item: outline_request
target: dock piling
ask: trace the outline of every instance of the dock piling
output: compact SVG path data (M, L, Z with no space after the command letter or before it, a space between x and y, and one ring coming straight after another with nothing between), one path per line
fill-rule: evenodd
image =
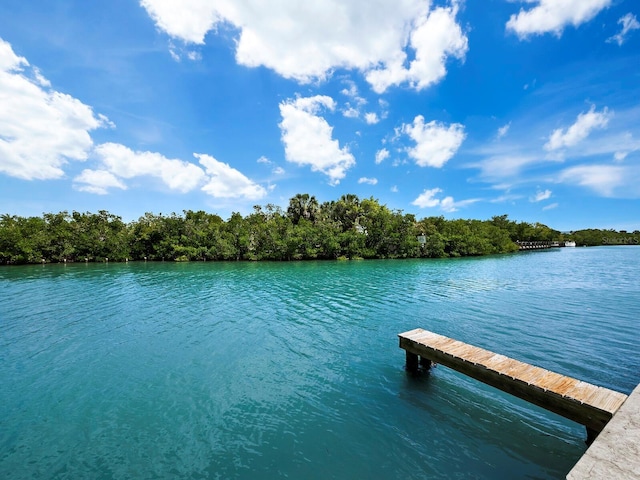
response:
M406 354L406 370L411 373L416 373L418 372L419 364L419 356L415 354L410 352L407 349Z

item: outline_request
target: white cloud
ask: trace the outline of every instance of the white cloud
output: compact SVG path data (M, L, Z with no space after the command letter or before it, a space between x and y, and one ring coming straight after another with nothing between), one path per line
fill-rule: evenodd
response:
M448 127L441 123L434 121L425 124L423 116L420 115L415 117L413 124L404 124L401 130L406 134L415 142L417 146L407 149L409 156L415 160L416 164L423 167L428 166L439 168L454 156L465 138L464 126L456 123L452 124Z
M32 67L33 74L35 82L41 86L47 88L51 87L51 85L50 81L43 76L40 71L37 67Z
M553 203L548 205L547 205L542 208L543 211L546 211L554 209L558 207L560 205L557 203Z
M192 50L186 53L187 58L192 61L197 61L201 60L202 56L201 56L200 52L199 52Z
M140 3L154 20L158 28L164 31L173 38L177 38L189 43L204 44L204 38L206 34L220 19L215 2L207 0L183 0L179 3L171 0L141 0Z
M612 197L616 196L616 190L633 185L635 192L634 198L640 194L637 190L637 180L640 180L640 176L637 170L626 169L622 166L614 165L582 165L565 169L558 175L558 181L575 184L589 188L604 197Z
M282 139L285 149L285 156L287 161L304 166L310 166L313 171L321 172L328 176L330 185L337 185L345 176L348 169L355 165L355 159L346 147L340 147L339 142L332 138L333 129L324 118L318 115L322 109L335 110L335 101L327 96L315 96L284 101L280 105L280 110L282 117L282 121L279 125L282 133Z
M512 15L506 25L507 30L511 30L522 39L534 34L553 33L560 37L566 26L571 25L575 27L592 19L602 10L611 5L611 0L522 0L528 3L538 4L527 10L521 9L517 15Z
M388 109L389 105L389 103L383 99L379 99L378 103L381 110L379 117L382 120L387 118L389 113Z
M554 130L550 136L548 141L544 146L545 150L552 151L566 147L570 147L574 146L586 138L594 129L606 127L612 115L608 111L606 107L600 112L595 112L595 107L593 104L588 112L579 114L575 123L565 130L561 128Z
M340 92L344 95L352 99L358 106L362 106L366 104L367 100L360 96L357 86L352 80L345 80L345 82L348 86L348 88L345 88Z
M640 24L637 19L636 16L631 13L628 13L622 17L618 20L618 24L622 25L621 31L606 40L609 43L616 42L620 47L624 43L629 32L635 30L640 29Z
M152 152L142 152L134 151L123 145L112 143L107 143L96 146L95 153L105 170L121 178L126 179L142 176L149 176L161 179L169 188L184 193L193 190L205 181L205 175L202 169L191 163L176 159L169 159L158 153Z
M390 154L390 152L385 148L382 149L377 151L375 157L375 163L378 164L382 163L385 160L389 158Z
M347 104L346 108L342 110L343 116L347 117L348 118L358 118L360 115L360 111L352 107L347 102Z
M263 187L253 182L243 174L226 163L220 162L210 155L202 154L193 154L205 168L208 178L206 184L201 188L206 193L217 198L242 198L252 200L259 200L267 195L267 190Z
M440 205L440 200L435 198L435 196L443 191L439 188L434 188L432 189L425 189L411 204L417 206L420 208L431 208Z
M432 189L425 189L411 204L422 208L428 208L439 207L444 211L449 213L457 211L459 209L477 202L481 199L470 199L456 202L453 197L449 196L439 199L435 197L443 191L439 188L434 188Z
M406 83L419 90L439 81L446 73L445 63L449 57L464 59L467 49L467 39L455 19L457 12L457 0L452 7L431 9L431 2L422 0L325 0L321 2L307 2L302 9L298 0L280 0L277 4L247 0L183 0L179 2L168 0L141 0L141 4L153 19L158 28L173 38L188 43L203 44L207 33L223 23L239 30L236 42L236 60L239 64L251 67L264 66L273 70L282 76L306 83L324 79L338 68L353 69L363 72L375 91L382 92L390 86ZM409 57L413 58L405 67Z
M505 193L505 194L490 200L489 199L490 203L497 203L512 202L514 201L522 198L522 196L520 195Z
M113 125L103 116L94 114L91 107L68 95L49 89L50 83L45 79L37 68L31 68L27 60L15 54L10 44L0 38L0 173L27 180L60 178L64 175L63 166L69 161L85 161L93 145L89 132L100 127Z
M499 128L498 129L497 134L497 138L499 139L505 136L508 132L510 128L511 124L511 122L510 122Z
M543 191L542 190L538 190L535 195L530 198L531 202L535 203L549 199L552 195L552 191L548 189Z
M169 53L173 60L177 62L181 62L183 58L185 58L191 61L198 61L202 59L202 55L199 51L187 48L186 46L174 43L173 41L169 41Z
M625 160L629 153L630 152L624 151L618 151L614 153L614 160L617 162L621 162Z
M136 152L120 144L107 143L96 147L95 153L101 164L102 169L97 171L86 170L74 179L77 189L91 193L106 194L108 188L127 188L121 180L144 176L149 176L158 178L171 189L184 193L194 190L202 185L202 191L216 198L242 198L250 200L257 200L267 195L267 189L253 182L240 172L227 164L219 161L207 154L194 154L205 170L194 164L176 159L169 159L158 153L150 152Z
M376 185L378 182L379 181L375 178L361 177L358 181L359 184L361 184L365 183L371 185Z
M286 172L285 171L282 167L278 166L272 170L272 174L273 173L277 175L282 175Z
M390 190L392 191L390 192L397 193L399 191L397 185L393 185L395 186L392 186Z
M29 66L28 61L23 57L16 55L9 43L1 39L0 40L0 71L5 72L20 72L25 67Z
M257 163L260 163L269 165L272 163L266 156L262 156L257 159Z
M477 202L481 199L469 199L455 202L452 196L447 196L440 201L440 206L442 210L449 213L457 211L460 209Z
M405 64L407 58L406 53L400 51L392 58L384 62L384 68L372 70L366 74L366 79L377 93L383 93L388 87L408 82L410 86L419 91L441 80L446 74L445 61L450 56L463 60L468 49L468 40L455 20L457 13L457 5L447 8L439 7L417 19L410 35L410 44L415 53L415 57L406 69Z
M348 87L341 90L341 94L350 98L350 102L346 102L345 106L342 110L343 116L350 118L359 118L361 114L361 109L367 102L367 100L360 96L356 84L351 80L347 79L343 81ZM355 105L354 107L351 102L353 102Z
M478 168L480 171L480 177L483 181L490 182L507 182L500 186L505 188L509 188L513 185L510 184L511 180L518 176L526 167L536 161L536 158L514 155L497 155L482 159L478 162L465 165L471 168ZM496 188L500 190L504 188Z
M365 114L365 120L367 124L375 124L379 122L380 120L377 114L373 112L370 112Z
M77 190L90 193L102 195L106 195L109 188L127 189L126 185L110 172L103 170L95 170L85 169L79 175L74 178L74 188Z

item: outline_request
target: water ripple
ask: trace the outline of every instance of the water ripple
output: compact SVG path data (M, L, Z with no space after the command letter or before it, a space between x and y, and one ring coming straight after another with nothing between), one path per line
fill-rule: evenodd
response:
M294 263L146 263L0 268L0 383L0 475L4 478L309 478L408 478L417 475L429 478L562 478L584 450L582 427L441 367L430 375L414 379L405 373L395 334L420 326L566 374L628 393L639 380L637 320L640 316L640 290L636 277L640 248L573 249L477 259Z

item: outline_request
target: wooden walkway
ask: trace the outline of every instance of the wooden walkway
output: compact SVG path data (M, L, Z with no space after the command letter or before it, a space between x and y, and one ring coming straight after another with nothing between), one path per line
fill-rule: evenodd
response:
M516 241L520 251L521 250L534 250L554 248L558 247L562 247L565 245L557 241Z
M431 332L421 329L415 329L399 335L400 347L406 351L407 369L411 371L417 371L420 363L426 369L433 362L441 364L583 425L587 428L587 442L591 443L625 401L627 395L562 375Z

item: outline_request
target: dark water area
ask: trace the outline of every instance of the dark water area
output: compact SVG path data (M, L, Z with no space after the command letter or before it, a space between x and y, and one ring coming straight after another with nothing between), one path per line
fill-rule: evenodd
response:
M53 265L0 268L0 479L252 478L339 479L474 478L563 478L584 452L585 428L443 367L416 378L404 372L404 352L398 348L397 333L420 327L627 394L640 382L640 247L599 247L562 249L474 259L279 263L154 263Z

